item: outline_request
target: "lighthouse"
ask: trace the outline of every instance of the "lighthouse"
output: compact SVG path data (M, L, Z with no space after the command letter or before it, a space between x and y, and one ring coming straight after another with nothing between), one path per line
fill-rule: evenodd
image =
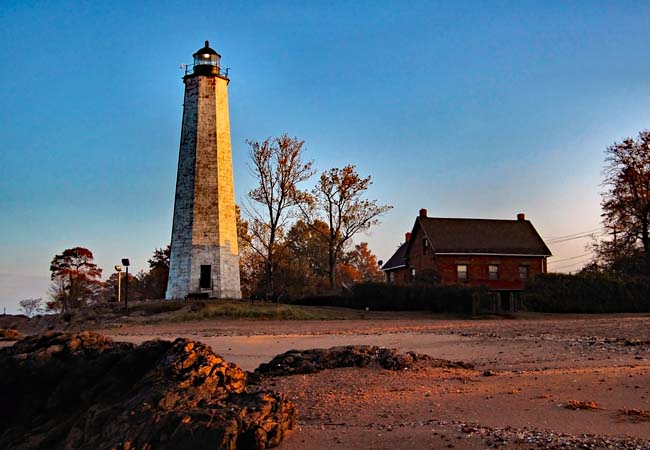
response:
M234 190L228 104L228 72L221 67L221 57L206 40L205 46L193 54L194 64L187 68L183 80L185 87L172 231L169 278L166 294L166 299L207 298L241 298Z

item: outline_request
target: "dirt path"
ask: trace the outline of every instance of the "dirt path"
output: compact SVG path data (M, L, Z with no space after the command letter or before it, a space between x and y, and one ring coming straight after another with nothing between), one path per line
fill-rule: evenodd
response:
M280 448L288 450L322 448L342 449L521 448L614 448L650 449L650 418L620 413L625 410L650 411L650 317L632 316L593 316L560 318L556 316L524 320L441 320L437 319L361 320L306 322L212 321L168 325L131 326L100 331L116 339L137 343L154 338L190 337L208 343L217 353L249 370L279 353L289 350L352 344L377 345L425 353L434 357L474 363L477 370L419 368L413 371L397 372L375 369L344 369L266 380L268 387L285 393L299 405L300 427ZM565 408L570 400L595 402L599 409L573 410Z

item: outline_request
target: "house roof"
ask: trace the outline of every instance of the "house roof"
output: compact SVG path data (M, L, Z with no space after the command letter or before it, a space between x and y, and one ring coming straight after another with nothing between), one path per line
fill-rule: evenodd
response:
M386 263L382 266L382 270L386 271L395 269L406 266L406 261L405 256L406 254L407 244L405 241L397 250Z
M552 256L551 252L533 226L528 220L465 219L459 218L442 218L418 217L415 226L420 225L428 238L435 253L468 254L532 255Z

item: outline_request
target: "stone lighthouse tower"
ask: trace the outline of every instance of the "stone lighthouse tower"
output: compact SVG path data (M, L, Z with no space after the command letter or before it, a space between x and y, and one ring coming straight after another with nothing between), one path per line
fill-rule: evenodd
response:
M172 231L169 279L166 294L166 299L184 299L188 297L241 298L231 147L227 87L229 82L228 73L221 68L219 55L206 40L205 46L195 53L193 68L184 77L185 91Z

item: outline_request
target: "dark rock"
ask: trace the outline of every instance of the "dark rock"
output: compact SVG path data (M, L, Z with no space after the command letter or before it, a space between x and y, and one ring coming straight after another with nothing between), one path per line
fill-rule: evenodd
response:
M461 362L454 362L432 358L427 355L412 352L400 353L396 350L374 346L355 345L349 346L334 347L326 349L292 350L276 356L268 363L261 364L254 372L253 378L265 375L272 376L277 376L314 373L322 370L349 367L379 367L391 370L402 370L412 368L417 362L424 362L427 366L472 369L473 365Z
M29 449L192 449L199 448L222 449L264 449L278 445L296 422L296 408L284 396L270 392L246 392L247 379L245 371L214 354L208 346L192 340L178 339L174 342L150 341L139 346L116 342L95 333L52 333L24 338L13 346L0 350L0 396L4 404L0 411L0 448Z

